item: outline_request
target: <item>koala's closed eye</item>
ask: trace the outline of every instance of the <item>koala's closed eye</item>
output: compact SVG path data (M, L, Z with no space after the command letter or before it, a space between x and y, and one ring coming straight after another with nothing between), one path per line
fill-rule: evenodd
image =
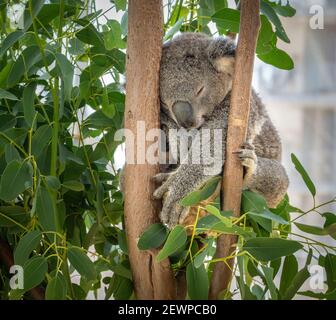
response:
M200 87L197 91L196 96L199 96L204 92L205 86Z
M187 53L185 56L186 59L195 59L195 55L190 53Z

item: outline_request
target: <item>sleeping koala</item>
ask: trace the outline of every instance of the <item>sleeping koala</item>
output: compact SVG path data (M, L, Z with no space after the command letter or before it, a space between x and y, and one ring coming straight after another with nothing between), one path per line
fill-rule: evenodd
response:
M162 167L161 172L153 178L157 183L161 184L155 191L153 195L155 199L163 199L163 206L160 217L163 223L167 224L170 228L184 221L188 212L188 208L183 208L178 202L191 192L198 189L215 176L221 175L225 159L225 148L228 113L230 106L230 94L234 69L235 44L232 40L225 38L212 38L202 33L184 33L165 44L164 43L160 71L161 128L166 132L165 140L162 144L172 163ZM260 194L265 198L269 207L274 207L283 199L288 187L288 179L285 170L281 164L281 144L279 136L268 115L265 108L257 94L253 90L252 94L247 136L246 141L237 152L244 169L244 187ZM188 138L187 152L182 154L178 147L182 138ZM181 134L171 136L168 132L177 132ZM201 148L193 147L196 142L201 144ZM193 161L195 155L199 157L200 161ZM210 139L203 138L210 132ZM174 156L170 153L174 149Z

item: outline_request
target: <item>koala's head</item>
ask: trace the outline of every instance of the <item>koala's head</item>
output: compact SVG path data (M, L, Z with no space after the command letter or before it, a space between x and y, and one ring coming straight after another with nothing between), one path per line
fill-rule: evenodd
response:
M219 38L212 38L204 34L198 33L184 33L171 41L164 44L163 49L160 71L160 93L161 105L165 112L180 126L186 128L199 128L211 114L216 106L220 104L231 89L232 85L232 78L234 67L235 43L230 39L221 37Z

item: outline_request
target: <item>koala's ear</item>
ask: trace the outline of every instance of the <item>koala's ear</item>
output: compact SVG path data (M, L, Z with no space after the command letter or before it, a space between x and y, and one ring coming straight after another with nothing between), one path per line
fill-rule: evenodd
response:
M234 70L235 56L236 47L235 43L232 39L221 37L212 40L207 48L208 57L210 61L214 67L218 72L228 73L228 74L232 75Z

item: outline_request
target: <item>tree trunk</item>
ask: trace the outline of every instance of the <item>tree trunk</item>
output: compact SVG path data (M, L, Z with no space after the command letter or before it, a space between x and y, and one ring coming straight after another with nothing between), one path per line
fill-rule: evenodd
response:
M256 45L258 35L260 26L260 19L259 15L260 5L259 0L241 0L241 19L239 36L236 55L235 70L231 97L227 136L226 159L224 168L222 188L223 192L223 210L228 211L232 211L234 216L238 217L240 214L241 194L243 183L243 168L238 158L233 152L237 151L245 140L248 122L250 103L252 78ZM234 258L228 261L230 268L223 262L217 262L214 267L209 296L210 299L218 299L218 295L224 290L228 288L231 281ZM237 241L237 237L232 235L221 235L217 241L216 259L230 256L235 249L235 245Z
M135 161L137 161L137 155L146 154L148 142L142 151L140 143L146 138L136 131L139 121L144 121L145 131L159 127L160 106L159 101L159 71L162 47L163 25L162 0L130 0L128 7L128 41L126 71L126 95L125 128L132 131L134 138L134 150L130 150L131 146L126 144L126 160L128 154L134 154ZM158 222L158 213L160 209L160 203L152 200L152 194L154 190L154 186L150 179L159 171L159 165L141 164L126 164L124 189L125 197L125 218L130 260L132 270L135 293L137 299L174 299L176 295L174 278L168 258L159 264L155 260L157 250L151 251L140 251L137 247L138 238L149 225Z

